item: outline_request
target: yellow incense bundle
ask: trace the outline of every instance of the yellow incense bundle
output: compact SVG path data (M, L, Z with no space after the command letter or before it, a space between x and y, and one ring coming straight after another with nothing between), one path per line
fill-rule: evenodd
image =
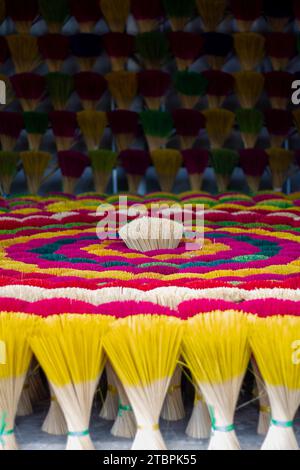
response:
M274 190L281 192L290 167L293 162L294 158L294 152L280 148L271 148L266 151L269 157L269 166L271 170L273 187Z
M150 315L138 315L118 321L112 326L111 330L104 339L104 346L107 354L125 389L133 409L137 422L137 432L132 449L137 450L145 449L152 450L156 449L161 450L165 449L165 445L159 429L159 417L179 355L182 336L182 323L177 319L173 317Z
M112 32L124 32L130 11L130 0L100 0L100 6L104 17L109 27Z
M206 119L206 128L209 139L211 144L211 148L214 149L222 148L230 134L234 125L235 119L235 115L233 112L223 109L211 109L203 112Z
M10 50L16 73L24 73L33 71L40 63L40 58L38 46L36 37L25 34L15 34L6 37L7 42Z
M97 150L99 146L107 124L107 120L106 113L92 110L85 110L77 113L77 121L80 128L81 132L84 137L88 151Z
M120 71L118 72L114 72L108 73L105 77L108 83L108 87L111 94L113 98L116 103L118 108L123 109L129 109L134 99L137 95L138 91L138 78L135 72Z
M46 152L30 151L26 151L20 153L24 171L26 176L28 189L31 194L37 194L41 186L44 174L51 160L51 155Z
M203 22L204 30L208 32L216 31L217 27L221 22L223 20L227 4L226 0L196 0L196 5L200 16Z
M171 192L178 172L182 164L182 157L181 153L177 150L169 149L159 149L151 152L151 157L154 164L155 169L157 173L162 191L167 192Z
M234 44L235 50L240 62L242 69L246 71L252 71L260 64L263 59L265 55L265 39L263 35L256 33L249 32L251 33L236 33L234 37Z
M263 91L265 81L264 77L261 73L248 71L250 72L238 72L234 74L235 80L235 91L240 103L241 107L249 109L255 108L256 105Z

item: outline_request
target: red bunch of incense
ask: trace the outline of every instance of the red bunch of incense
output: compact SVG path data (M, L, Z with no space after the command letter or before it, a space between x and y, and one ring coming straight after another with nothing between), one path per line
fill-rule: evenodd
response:
M208 98L208 103L210 108L217 108L221 107L225 100L228 95L233 92L235 82L234 77L230 74L225 72L213 70L203 71L202 74L207 80L208 84L206 93Z
M127 174L129 189L130 193L137 193L139 185L148 168L150 165L150 157L148 152L143 150L132 149L128 149L121 152L119 156L121 163Z
M159 109L161 105L161 100L167 93L170 87L171 83L171 77L169 73L163 71L157 70L146 70L138 73L138 86L139 94L143 96L147 105L149 109Z
M58 161L59 165L63 178L63 193L73 194L75 189L76 184L82 175L85 169L89 164L89 159L83 154L79 152L73 151L59 151L58 154Z
M49 116L52 127L53 133L56 139L56 145L58 151L65 151L69 150L72 146L74 142L76 136L77 126L77 116L75 112L65 111L55 111L51 112Z
M274 71L284 70L287 66L289 62L296 54L296 37L293 33L279 32L275 32L266 34L266 50L267 54L270 58Z
M84 109L96 109L98 103L107 89L107 82L105 78L101 75L93 72L80 72L74 76L75 89L78 95L81 100Z
M181 146L182 150L192 147L201 129L205 128L205 117L200 111L192 109L177 109L172 112L173 119L177 134L180 136Z
M268 164L268 155L264 150L260 149L243 149L239 151L240 155L240 164L246 176L247 182L249 187L252 192L256 193L259 189L260 184L260 180Z
M28 33L34 20L38 17L38 4L37 0L28 0L24 1L20 0L10 0L6 2L6 11L7 15L15 22L17 31L20 33Z
M118 71L123 70L128 59L132 55L134 51L134 36L125 33L111 32L103 35L103 44L106 52L110 58L113 71Z
M68 58L70 50L70 43L68 37L60 34L46 34L46 35L38 37L38 44L40 52L43 58L47 63L50 72L55 72L60 71L62 65L64 61Z
M81 32L91 32L101 16L100 4L99 0L71 0L70 8L72 16L74 17L79 24Z
M34 111L45 94L46 87L45 80L44 76L39 75L32 73L22 73L10 77L11 82L17 97L20 101L22 105L24 111Z
M140 33L146 32L150 32L156 28L157 24L164 14L161 2L161 0L131 0L131 10L132 14L138 25Z
M281 71L276 71L272 72L265 73L265 88L270 99L273 108L282 109L286 109L291 96L291 88L293 80L293 75L287 72Z
M178 70L184 70L194 63L203 53L203 45L204 41L202 36L200 34L181 31L176 32L169 32L169 38L171 51L176 59Z
M265 112L265 120L266 126L271 138L271 147L281 147L284 140L288 135L290 131L293 126L293 120L291 112L287 110L275 109L267 109Z
M263 9L263 0L251 0L249 3L249 0L230 0L230 8L237 22L238 27L241 32L245 32L250 31L253 23L255 21L262 15Z
M221 311L234 310L239 311L239 304L222 300L216 299L198 299L196 300L190 300L183 302L178 306L178 310L180 318L185 320L194 316L215 311Z
M135 139L138 133L139 119L138 113L132 111L124 110L116 110L108 113L108 119L112 132L116 139L117 144L119 151L125 150L129 148L129 147Z
M24 125L23 116L21 113L11 112L0 112L0 137L2 148L2 150L7 151L13 151L16 144L20 134L23 129Z
M100 305L97 310L98 310L98 314L115 316L117 318L123 318L134 315L147 315L172 316L178 316L177 312L169 308L156 304L149 302L143 302L129 301L117 302L117 301Z
M209 151L202 149L188 149L182 151L182 155L185 166L189 176L192 191L198 191L200 188L202 183L203 175L208 165L209 161Z
M271 316L283 316L287 315L294 316L300 316L300 302L296 302L289 300L285 300L273 298L254 300L242 302L241 307L242 311L246 313L250 313L259 317L263 318Z

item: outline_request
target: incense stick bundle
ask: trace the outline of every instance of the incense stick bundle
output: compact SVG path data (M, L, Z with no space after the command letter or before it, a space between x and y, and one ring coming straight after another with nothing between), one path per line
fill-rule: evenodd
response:
M274 72L275 71L285 70L289 63L291 59L295 58L296 52L296 39L295 35L291 33L281 32L271 33L267 34L266 39L266 53L270 58Z
M246 176L246 179L251 192L256 193L258 192L261 178L268 164L268 155L264 150L260 149L244 149L239 151L240 157L240 163L243 170Z
M13 450L17 449L17 445L15 437L14 426L18 403L20 398L32 356L32 353L29 346L28 339L33 332L37 317L30 315L26 315L15 313L0 313L0 336L4 346L2 349L3 354L0 369L0 383L1 387L0 402L1 428L1 446L3 450Z
M88 0L83 2L80 0L71 0L70 9L72 16L75 18L79 25L81 32L88 33L92 32L96 24L101 16L100 5L99 0Z
M116 141L117 146L119 151L125 150L129 148L132 144L136 138L138 133L139 119L138 113L132 111L122 110L116 110L108 113L108 119L110 127Z
M292 1L281 2L270 0L264 0L264 13L270 25L272 30L276 32L280 32L283 31L290 18L292 15Z
M128 184L130 193L134 194L138 193L138 189L142 179L145 175L147 170L150 165L150 160L148 152L142 150L130 149L124 151L120 153L119 158L125 171L127 175Z
M269 97L272 107L276 109L280 109L285 110L290 100L291 92L291 87L293 80L293 75L290 73L282 71L275 72L269 72L265 74L265 89Z
M235 120L235 116L233 112L223 109L211 109L203 112L206 120L206 128L207 132L211 145L211 149L217 149L223 147L233 128Z
M199 58L203 51L203 39L201 35L196 33L187 32L181 31L171 32L168 36L170 43L170 48L173 55L175 57L178 70L182 71L187 69Z
M281 192L284 183L288 172L291 165L294 159L294 152L279 148L272 148L267 150L267 153L269 157L269 165L271 172L272 176L273 190Z
M93 68L98 58L102 52L101 40L99 35L90 33L81 33L75 35L71 37L70 42L70 47L72 54L76 57L81 71L92 71Z
M121 320L115 323L104 339L104 347L113 366L120 378L132 405L137 422L137 432L132 449L165 449L165 445L159 430L158 420L166 393L179 356L182 336L181 321L171 316L155 316L155 306L153 305L153 315L139 315Z
M103 36L103 42L104 48L106 52L110 59L112 71L122 71L125 67L127 63L129 57L133 54L134 50L134 36L124 33L108 33Z
M205 31L216 31L219 25L224 18L225 12L227 5L226 0L196 0L196 4L199 14L201 17Z
M170 136L173 129L173 122L171 113L168 112L148 110L147 111L143 111L140 115L141 122L148 145L150 151L154 150L165 145Z
M184 108L192 108L196 106L201 96L205 94L207 89L208 83L205 77L201 74L196 72L182 71L178 71L175 75L174 81L175 87L180 97L181 102Z
M183 31L186 25L194 15L195 11L195 0L187 0L183 2L180 0L163 0L163 5L166 13L168 17L173 31Z
M250 357L250 350L248 342L248 325L247 316L237 311L229 310L200 314L188 319L183 340L183 356L204 396L210 413L212 424L212 433L209 446L209 450L233 450L240 449L234 426L234 413L242 383ZM187 311L190 317L196 306L196 301L189 301L179 306L179 310L184 316ZM189 303L192 309L189 308Z
M54 110L58 111L62 111L66 109L69 100L73 92L74 88L74 84L73 77L70 75L57 72L49 73L46 77L47 90L51 100Z
M69 56L70 46L69 37L59 34L46 34L46 35L38 37L38 45L40 53L47 65L49 72L59 72L61 69L64 62Z
M25 3L19 0L9 0L6 4L7 15L14 21L16 29L18 33L29 33L33 22L37 18L38 14L38 5L37 0L29 0Z
M244 145L246 149L250 148L254 148L257 142L258 137L263 127L264 123L264 117L261 111L254 109L238 109L236 112L236 117L237 123L240 129L241 135Z
M119 399L118 404L118 413L110 432L113 436L118 437L129 439L133 439L135 437L137 430L136 420L133 411L132 407L130 404L128 397L122 384L116 373L112 370L116 387L118 394Z
M40 63L40 59L38 47L37 42L37 38L29 35L23 34L15 34L6 37L6 38L13 62L17 74L22 73L33 71Z
M203 114L197 110L191 109L175 109L172 113L173 120L177 135L179 136L181 149L184 150L192 148L200 132L200 130L205 128L205 118Z
M25 381L21 395L19 400L16 415L18 417L22 417L31 415L33 412L32 404L30 399L29 390L29 385L26 377Z
M165 62L169 54L169 43L167 37L164 33L157 31L153 31L155 32L141 33L136 36L135 46L137 54L143 63L145 68L154 69L160 69Z
M165 399L161 414L161 416L164 420L171 421L177 421L182 420L185 416L185 411L183 403L181 387L182 372L181 367L177 366L171 380L167 395Z
M199 149L190 149L182 151L183 160L188 173L191 187L192 191L199 191L202 185L203 175L208 165L209 159L209 153L207 150Z
M210 32L203 34L204 41L203 48L206 59L207 62L212 69L217 70L221 69L225 63L229 55L232 51L233 47L233 39L231 35L223 33Z
M211 151L212 155L212 165L216 174L216 178L217 182L218 190L220 193L225 192L228 188L230 183L230 179L233 172L238 162L238 155L235 151L228 149L215 149Z
M131 0L131 11L134 18L137 24L140 33L149 32L156 28L160 20L163 16L163 11L161 3L161 0L153 0L150 2L147 0Z
M112 172L117 162L118 154L112 151L104 149L100 149L89 152L93 173L94 183L95 189L97 193L105 193L108 184L111 177Z
M118 108L123 109L129 109L134 99L137 95L138 89L138 81L136 72L118 71L120 72L113 72L106 74L105 78L106 78L108 84L108 88Z
M73 146L76 135L77 127L77 121L75 112L65 111L52 111L49 115L50 122L52 126L52 130L55 137L56 145L58 151L69 150Z
M46 152L41 152L28 151L24 152L21 152L20 155L22 161L24 172L26 176L27 184L28 189L30 194L36 195L38 192L42 183L43 177L46 170L51 160L51 155Z
M265 112L265 119L266 127L270 135L271 147L281 147L284 141L288 136L293 125L293 121L291 112L287 110L275 109L266 109Z
M250 33L236 33L234 37L234 45L236 54L240 62L241 68L246 71L251 71L255 70L257 66L261 63L265 55L265 38L261 34L249 32Z
M65 416L69 431L68 435L67 450L86 450L94 448L89 433L89 423L93 400L97 385L104 367L105 361L102 346L102 339L109 326L111 319L100 315L73 315L53 316L43 320L39 326L39 334L33 337L30 342L32 348L47 376ZM81 351L81 355L73 354L77 349Z
M234 74L235 82L235 91L240 103L242 108L247 108L251 109L255 107L263 91L265 80L263 75L259 73L255 72L238 72Z
M107 361L105 368L107 383L107 390L105 400L102 407L99 417L106 420L111 421L115 420L117 418L118 410L118 394L114 379L115 375L112 369L111 364Z
M15 92L15 94L19 101L24 111L35 111L38 106L43 99L45 95L45 78L39 75L31 73L23 73L10 77L11 82Z
M49 33L54 33L61 33L60 32L70 13L69 10L68 0L51 0L51 3L47 0L39 0L39 10L41 15L47 24Z
M0 151L0 183L2 192L6 195L10 194L11 186L14 179L17 173L18 164L20 159L18 153L12 152Z
M207 95L209 108L220 108L223 104L228 95L233 92L234 86L234 79L232 75L225 72L213 70L203 71L202 75L206 78L208 85L206 92Z
M61 408L51 386L50 387L50 393L51 391L50 400L50 405L48 413L43 423L42 427L42 431L52 435L56 435L58 436L62 435L66 435L68 431L67 424Z
M14 150L21 132L24 126L23 117L21 113L9 112L2 111L0 114L0 138L2 150L10 152Z
M96 110L98 104L107 89L107 82L105 78L101 75L96 73L90 72L82 72L74 75L74 83L76 92L79 97L81 101L82 107L86 110L91 109Z
M151 157L159 180L160 186L163 192L171 192L178 172L182 164L182 156L180 152L176 150L168 149L159 149L151 152Z
M138 73L138 91L140 95L142 95L147 106L151 110L159 110L162 104L164 97L167 93L170 87L171 83L171 77L169 73L159 70L145 70Z
M230 0L230 7L236 21L238 28L240 32L247 32L251 31L252 26L255 21L262 15L263 9L263 0L252 0L250 3L246 0Z
M107 124L107 118L106 113L92 110L85 110L77 113L77 121L80 129L85 141L88 150L96 150L98 149Z
M48 128L49 122L47 113L35 112L26 112L23 114L24 120L24 124L29 144L29 149L32 151L38 151L40 148L44 134L45 134Z
M112 32L118 32L122 33L126 28L127 21L130 11L130 0L100 0L100 6L104 17L109 27Z
M195 395L194 402L193 411L187 426L185 433L190 437L194 439L206 439L210 437L211 429L211 421L208 409L203 396L199 388L195 384Z
M89 161L87 157L83 154L79 152L75 151L58 151L58 163L62 174L63 192L66 194L74 194L75 192L76 186L84 171L88 165Z

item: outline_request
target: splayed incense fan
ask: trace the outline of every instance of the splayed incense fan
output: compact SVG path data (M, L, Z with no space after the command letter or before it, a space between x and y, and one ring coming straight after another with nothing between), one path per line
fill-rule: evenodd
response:
M183 238L184 232L184 228L182 224L174 221L163 218L145 217L135 219L135 220L125 225L118 231L121 238L125 243L129 249L135 250L141 252L145 252L154 250L171 249L177 248Z

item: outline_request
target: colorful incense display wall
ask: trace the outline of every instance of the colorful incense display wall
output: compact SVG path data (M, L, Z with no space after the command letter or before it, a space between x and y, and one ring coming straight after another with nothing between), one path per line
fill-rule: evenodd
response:
M292 83L299 77L299 7L296 1L274 3L266 1L223 0L157 1L153 2L116 0L106 1L90 0L82 4L78 1L56 0L52 2L30 0L26 9L20 0L2 2L0 40L1 79L6 80L7 104L1 106L0 123L2 193L9 194L16 174L22 167L18 162L20 152L44 152L52 156L50 167L37 168L29 178L26 164L23 168L27 179L36 179L35 184L28 184L28 192L38 192L45 181L49 182L60 167L63 191L76 192L76 183L65 184L65 177L78 181L87 166L92 166L96 191L106 192L113 169L123 166L128 177L128 191L137 193L149 166L154 166L161 189L172 190L180 167L186 166L191 189L200 190L206 167L213 166L217 190L222 191L229 189L232 174L238 165L243 169L249 191L256 192L266 171L270 173L268 185L277 191L282 189L296 162L294 152L300 145L300 113L292 103ZM107 152L124 152L107 164ZM180 158L174 154L171 166L169 150L183 152ZM138 151L145 151L140 165ZM62 159L56 152L70 152ZM86 158L78 158L78 151ZM99 183L99 170L103 173Z

